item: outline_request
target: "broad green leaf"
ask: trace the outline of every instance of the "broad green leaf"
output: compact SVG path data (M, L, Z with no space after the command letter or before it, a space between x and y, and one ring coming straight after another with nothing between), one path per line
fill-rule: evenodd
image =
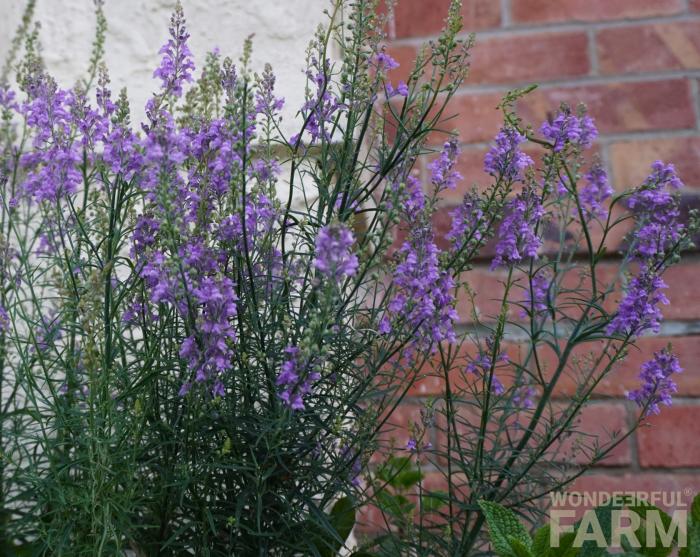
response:
M533 554L538 557L542 556L543 557L549 555L551 547L550 542L551 525L547 524L535 531L533 539L532 550Z
M529 550L532 546L532 541L526 529L520 522L517 516L510 510L496 503L483 500L479 502L487 522L489 530L492 548L499 557L512 557L517 554L513 550L510 539L516 540Z
M395 488L402 487L398 480L399 474L412 468L411 462L409 457L401 457L391 456L378 470L377 475L380 479Z
M408 500L404 495L393 495L385 491L382 491L377 494L377 502L383 511L397 518L405 518L413 509L416 506Z
M673 539L672 544L668 547L664 547L657 525L655 526L654 537L654 543L648 547L647 540L648 520L653 519L652 514L659 517L662 524L663 528L667 530L672 522L672 518L666 513L657 507L641 501L639 502L631 502L627 507L633 512L637 513L643 522L635 533L639 542L643 546L640 548L625 548L646 557L667 557L672 552L673 548L677 541L677 534Z
M518 539L511 536L506 536L509 543L513 553L517 557L533 557L533 554L528 547L527 547Z
M691 518L689 521L687 533L687 546L679 549L679 557L700 557L700 524Z
M355 524L356 516L356 506L354 500L350 497L346 496L338 500L334 505L331 511L329 519L336 531L343 540L347 540Z
M418 484L422 480L424 476L422 472L415 468L407 469L401 472L396 476L395 481L397 486L405 489L413 486Z
M698 526L700 526L700 493L694 497L691 506L690 517L694 523Z
M610 504L593 508L599 526L605 539L606 545L610 543L612 532L612 511L621 509L621 507ZM608 554L606 548L598 546L596 542L588 540L583 543L577 557L598 557ZM581 520L574 526L577 533L581 525Z

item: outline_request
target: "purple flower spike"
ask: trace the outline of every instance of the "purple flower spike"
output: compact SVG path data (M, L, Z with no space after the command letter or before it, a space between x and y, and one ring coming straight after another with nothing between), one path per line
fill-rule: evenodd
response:
M520 151L519 145L527 139L514 128L510 127L504 127L497 135L493 144L484 159L484 168L485 172L495 177L501 176L505 179L511 181L523 180L523 171L530 166L534 164L532 158Z
M457 184L462 178L461 174L454 169L459 155L459 146L456 138L452 138L444 144L440 157L429 164L428 167L431 172L431 181L436 193L447 189L454 190Z
M553 144L553 148L555 152L562 151L567 143L574 145L581 148L589 148L599 133L592 118L586 115L578 115L573 113L570 108L564 107L551 122L549 121L543 123L540 130L543 136Z
M668 300L660 290L667 288L663 280L654 272L644 268L640 273L630 281L626 294L619 306L617 313L608 326L607 331L609 335L618 334L635 336L650 330L654 332L659 332L662 315L658 304L668 304Z
M352 233L345 225L337 224L326 226L320 229L316 241L315 257L314 264L316 269L324 275L338 281L355 274L358 267L358 258L350 251L355 241Z
M542 240L535 232L535 226L544 215L544 211L537 193L528 187L506 205L504 218L500 225L498 234L499 240L496 246L496 255L491 265L491 270L502 265L506 266L519 263L526 257L536 258L538 250L542 244Z
M158 52L163 55L160 65L154 72L153 76L161 79L163 92L179 97L182 93L182 85L184 81L191 82L193 73L195 67L191 52L187 44L189 34L186 29L185 20L182 6L178 3L172 16L169 31L171 37Z
M580 191L579 196L583 208L584 216L588 218L598 218L603 219L607 217L608 211L604 205L604 201L611 197L613 193L612 187L609 183L607 175L604 169L600 165L596 165L585 175L586 183Z
M677 385L670 377L674 374L683 372L678 359L668 348L655 353L653 359L643 364L639 376L641 383L640 388L628 393L628 398L634 401L641 407L646 407L645 415L660 413L659 403L669 406L673 403L671 395L677 391Z

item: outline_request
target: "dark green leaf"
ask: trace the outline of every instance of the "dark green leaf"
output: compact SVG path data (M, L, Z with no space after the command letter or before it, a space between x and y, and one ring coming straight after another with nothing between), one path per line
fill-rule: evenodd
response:
M499 557L511 557L516 554L511 544L511 540L517 540L523 546L528 549L532 547L532 541L526 529L520 522L517 516L510 510L496 503L482 500L479 504L485 516L489 530L492 548Z

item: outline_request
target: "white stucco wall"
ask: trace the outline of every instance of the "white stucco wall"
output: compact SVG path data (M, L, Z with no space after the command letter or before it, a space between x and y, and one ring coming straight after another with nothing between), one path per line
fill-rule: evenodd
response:
M181 0L191 36L190 45L199 67L203 61L205 53L215 47L236 60L240 57L244 38L254 32L254 66L261 69L266 62L271 63L277 76L278 91L286 98L285 120L289 121L303 101L304 79L302 72L306 47L317 25L325 19L321 11L330 4L329 0ZM106 0L104 9L109 25L106 57L114 92L127 85L134 117L140 118L146 101L159 82L151 77L159 59L158 50L166 40L169 18L176 0ZM95 25L92 0L37 0L36 18L42 22L41 38L47 67L63 86L69 86L82 76L87 68ZM21 0L0 0L0 60L4 58L15 29L19 23L25 2Z

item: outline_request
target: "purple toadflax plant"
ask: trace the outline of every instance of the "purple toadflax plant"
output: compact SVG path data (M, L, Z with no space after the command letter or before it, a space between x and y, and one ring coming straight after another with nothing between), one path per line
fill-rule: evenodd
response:
M441 38L423 49L407 81L391 81L397 63L386 50L385 22L374 1L337 2L308 48L306 96L291 137L282 132L273 70L251 70L251 42L246 40L239 65L215 51L208 54L198 78L182 6L176 7L154 76L159 88L147 102L145 122L132 123L126 91L113 95L102 59L106 24L98 1L96 38L87 80L73 89L62 89L41 63L37 31L29 31L32 2L20 31L26 54L17 66L19 93L3 83L0 92L2 116L2 295L0 301L0 359L3 387L0 539L38 554L120 555L129 550L142 555L333 555L347 549L356 509L369 502L378 506L395 528L385 538L361 540L358 553L472 555L482 550L484 518L474 504L481 498L528 506L582 472L556 456L564 438L577 434L575 421L594 389L641 334L659 328L664 272L688 245L694 224L681 220L676 190L681 184L672 166L657 162L647 182L632 192L614 196L602 166L584 167L584 152L597 136L592 118L566 106L538 132L518 119L512 106L526 91L511 92L502 103L505 122L483 164L490 186L468 192L453 211L450 231L443 240L432 225L445 191L459 187L459 139L451 134L434 150L427 139L442 129L452 95L466 76L471 39L461 39L460 4L452 1ZM399 404L417 382L439 380L445 393L424 409L399 455L375 467L389 449L385 434ZM641 387L629 396L640 405L639 419L669 403L679 362L665 350L641 369ZM504 279L499 313L459 315L457 300L476 298L464 273L483 256ZM631 277L614 312L605 309L618 283L604 284L596 270L610 229L634 221L622 268ZM575 376L577 396L553 411L551 394L565 373ZM421 466L428 464L446 475L447 492L432 492L422 484ZM588 448L586 461L595 464L620 441L619 436ZM413 172L417 160L434 154L425 184ZM522 149L531 141L546 151L538 163ZM571 353L587 345L596 354L582 364ZM328 54L332 40L342 46L338 61ZM612 208L623 203L629 212L614 220ZM554 350L554 368L545 366L545 350ZM417 509L406 497L417 484ZM604 230L599 244L593 244L593 227ZM555 465L543 471L544 457Z

